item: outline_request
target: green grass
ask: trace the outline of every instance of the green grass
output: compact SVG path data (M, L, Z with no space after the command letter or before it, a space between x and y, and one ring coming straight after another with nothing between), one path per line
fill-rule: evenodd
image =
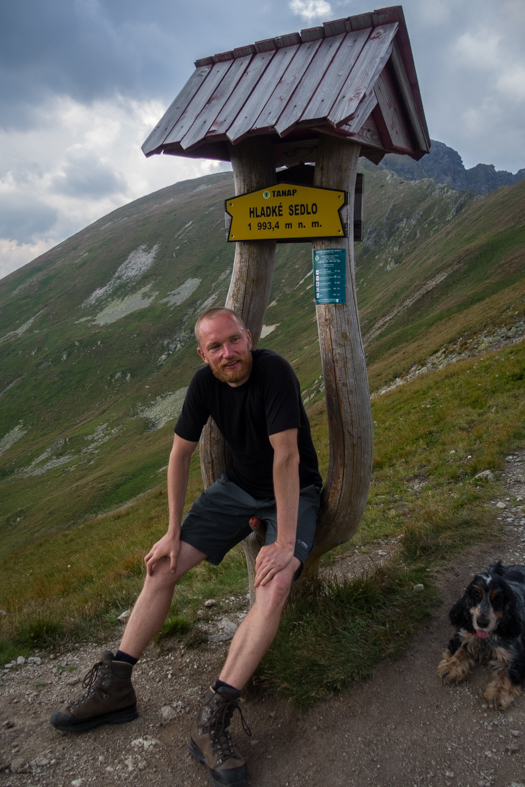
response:
M351 582L331 583L315 582L306 587L301 595L290 602L285 611L275 641L254 677L255 684L262 680L301 708L306 708L336 692L348 688L352 682L368 678L373 668L382 661L400 656L421 620L429 616L431 607L439 601L436 591L428 581L428 576L422 569L405 569L395 566ZM424 592L415 592L413 588L418 584L425 584Z

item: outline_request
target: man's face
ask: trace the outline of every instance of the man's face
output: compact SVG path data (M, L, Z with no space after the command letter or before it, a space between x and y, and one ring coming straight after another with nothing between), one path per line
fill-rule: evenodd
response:
M227 313L223 313L212 319L204 319L201 323L199 329L199 343L198 352L201 357L210 367L217 379L234 387L241 385L249 379L253 361L250 350L252 345L250 331L240 325L233 315Z

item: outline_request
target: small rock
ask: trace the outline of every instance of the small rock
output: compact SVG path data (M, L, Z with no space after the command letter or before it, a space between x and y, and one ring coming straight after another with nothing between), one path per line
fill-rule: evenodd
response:
M505 509L507 508L507 504L501 501L497 503L496 506L499 509Z
M82 679L78 677L73 677L66 681L67 685L72 686L74 686L80 683Z
M423 584L417 584L413 586L413 591L416 592L420 592L424 591L425 588Z
M238 624L235 623L227 618L222 618L218 623L218 628L221 630L220 633L209 636L208 640L213 643L224 642L232 639L238 628Z
M523 732L516 730L511 730L511 735L514 737L519 737L523 736Z
M172 720L176 717L177 713L173 707L169 706L164 706L160 709L160 713L163 721L167 722Z
M216 605L216 603L217 603L215 599L208 599L208 600L204 602L204 607L209 608L210 608Z
M80 787L80 784L81 786L83 780L80 778L76 779L71 782L71 787Z
M380 556L386 556L389 554L386 551L382 550L378 550L377 555Z
M19 656L16 661L16 664L21 666L25 664L26 662L26 658L23 656Z
M494 476L493 472L489 469L481 472L475 475L473 479L485 479L489 481L494 481Z
M50 761L49 757L44 754L43 754L31 761L30 766L39 767L44 767L50 764Z
M142 748L147 750L151 748L160 743L158 740L148 736L146 736L143 738L136 739L131 742L131 746L135 748Z
M6 610L0 609L0 615L5 615L7 614Z
M22 757L17 757L11 761L10 769L12 773L25 773L27 770L26 763L25 759L21 758Z
M16 723L11 720L8 720L4 722L2 726L8 729L10 729L14 727Z
M29 657L27 661L28 661L28 664L42 665L42 659L39 657Z
M118 621L123 622L127 621L129 618L131 614L131 610L127 609L129 610L124 611L117 619Z
M445 775L447 779L448 778L454 778L455 773L451 771L447 771Z
M454 450L452 450L448 453L450 454L454 454L457 452Z
M520 747L517 743L512 743L505 746L505 753L511 754L515 754L520 751Z

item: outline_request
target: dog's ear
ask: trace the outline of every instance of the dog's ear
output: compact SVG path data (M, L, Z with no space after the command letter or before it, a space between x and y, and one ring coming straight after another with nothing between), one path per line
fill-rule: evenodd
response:
M449 618L452 625L458 628L463 628L472 633L472 618L470 612L468 590L464 596L457 601L450 611Z
M520 636L523 631L523 624L519 614L515 594L505 582L505 588L506 598L502 617L497 628L497 634L502 637L512 639Z
M487 570L490 573L492 573L502 577L506 569L503 565L501 559L497 562L489 565Z

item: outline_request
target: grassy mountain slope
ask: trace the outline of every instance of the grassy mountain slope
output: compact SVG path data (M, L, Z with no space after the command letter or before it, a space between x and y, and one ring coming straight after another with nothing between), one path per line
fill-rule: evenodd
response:
M234 249L223 238L223 200L234 192L231 174L222 174L177 184L119 209L0 282L0 556L35 540L72 526L97 513L123 503L160 482L171 443L172 427L187 385L199 363L191 334L196 313L209 305L225 302ZM404 182L391 173L365 163L367 236L356 252L358 293L372 389L384 384L440 348L470 334L523 318L524 224L522 209L525 181L482 198L435 184L432 180ZM308 401L319 399L321 380L311 276L311 253L308 243L279 246L266 325L275 327L260 343L282 353L293 363Z

